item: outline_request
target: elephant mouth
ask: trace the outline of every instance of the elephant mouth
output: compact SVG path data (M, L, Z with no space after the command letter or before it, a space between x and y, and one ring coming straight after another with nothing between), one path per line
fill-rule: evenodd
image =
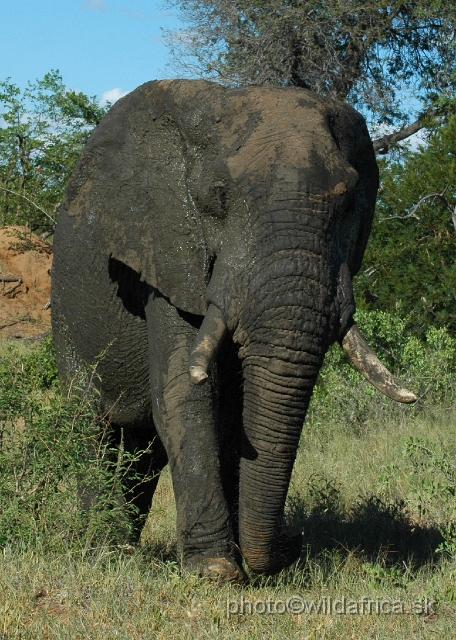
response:
M376 388L385 395L398 402L407 404L417 402L417 396L405 388L396 383L392 374L381 362L375 353L368 344L352 317L348 325L348 329L339 341L345 353L354 367ZM196 385L204 384L208 378L208 370L227 331L227 327L221 311L214 304L210 304L198 334L189 359L189 370L191 382Z

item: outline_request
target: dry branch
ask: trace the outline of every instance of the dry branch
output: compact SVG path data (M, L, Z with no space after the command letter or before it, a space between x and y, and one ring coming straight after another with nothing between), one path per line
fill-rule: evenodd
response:
M16 282L18 283L11 287L3 293L3 296L5 296L11 293L21 286L22 282L22 280L18 282Z
M16 196L20 197L24 199L34 206L40 211L50 220L51 220L55 227L56 223L56 220L51 216L43 209L28 197L20 193L11 190L4 187L0 185L0 189L1 189Z
M436 193L438 192L428 194L422 197L409 214L402 216L389 216L389 217L380 219L379 222L382 222L395 219L403 220L408 219L413 217L418 220L421 219L415 214L418 209L425 201L436 198L441 200L445 205L449 213L450 213L455 230L456 232L456 205L453 207L445 195L450 186L446 186L441 193Z
M376 153L384 155L389 151L390 147L396 143L406 139L428 125L429 120L438 116L444 121L447 114L446 110L440 107L430 107L427 111L420 116L416 121L390 134L384 136L373 141L373 146Z
M11 293L19 287L20 287L23 282L22 277L20 276L15 276L11 274L0 274L0 282L15 282L17 283L5 291L3 291L2 296L5 296Z
M1 330L8 327L13 326L17 324L22 322L22 320L18 320L2 325L0 325L0 330Z
M21 281L22 283L22 279L21 276L16 276L9 274L0 274L0 282L16 282Z

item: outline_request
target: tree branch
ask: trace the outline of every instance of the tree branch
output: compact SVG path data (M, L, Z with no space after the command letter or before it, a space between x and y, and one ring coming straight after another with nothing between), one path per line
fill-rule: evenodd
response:
M381 154L386 154L392 145L409 137L421 130L425 125L425 119L434 116L441 115L441 109L432 107L421 116L413 123L391 134L388 134L380 138L373 141L373 147L375 152Z
M379 222L382 222L395 219L403 220L408 219L413 217L420 221L420 218L416 214L416 212L421 205L426 201L433 198L437 198L441 200L445 205L451 216L454 227L456 232L456 204L453 208L449 201L445 196L446 191L450 188L447 185L441 193L431 193L426 195L422 197L416 205L415 205L410 213L404 216L392 216L385 218L379 219Z
M382 222L396 219L401 220L405 220L413 217L418 220L420 220L420 218L412 211L411 213L403 216L396 215L394 216L387 216L389 217L379 219L378 222Z
M21 189L24 186L26 177L26 169L28 162L28 158L25 149L25 142L23 136L19 134L17 134L19 150L20 158L20 162L22 174L21 176L20 185Z
M22 285L23 281L21 276L16 276L9 274L5 274L7 275L0 274L0 282L15 282L17 283L5 291L3 291L2 296L5 296L11 293L16 289ZM3 283L3 289L5 285Z
M17 324L23 321L21 320L17 320L10 323L2 325L0 325L0 330L4 329L4 328L12 326Z
M440 193L432 193L427 195L420 199L420 200L415 206L412 211L411 215L416 212L419 207L425 201L432 198L439 198L445 205L450 214L452 219L453 225L456 232L456 204L454 208L453 208L449 201L445 196L446 191L450 188L447 185L444 190Z
M34 206L40 211L49 219L51 220L55 227L56 223L57 225L56 220L55 220L43 209L33 201L26 196L6 188L0 185L0 189L24 199Z

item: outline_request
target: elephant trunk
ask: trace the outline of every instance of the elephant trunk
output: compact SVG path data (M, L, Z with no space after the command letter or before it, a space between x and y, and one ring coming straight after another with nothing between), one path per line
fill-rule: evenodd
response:
M293 364L289 361L259 358L246 358L243 363L244 375L244 405L243 424L244 428L240 468L239 515L240 548L243 556L253 571L264 573L273 573L290 564L295 558L290 558L290 549L285 548L285 539L280 533L284 506L303 423L320 366L320 358L312 355L313 365Z
M284 506L304 419L325 353L330 343L342 334L343 348L352 352L351 361L366 374L370 381L387 376L386 385L376 385L383 391L392 389L392 377L374 362L371 352L361 340L353 340L351 315L354 310L351 276L346 264L338 265L340 254L338 243L328 244L327 238L337 234L333 222L336 206L332 201L322 202L320 207L313 208L309 196L290 197L290 209L283 210L285 194L281 193L255 217L252 212L252 236L255 240L252 250L255 260L248 271L238 270L238 261L231 256L218 258L206 296L211 303L190 357L190 374L193 384L202 384L207 378L208 367L226 330L224 318L234 341L238 346L243 369L243 433L241 449L239 491L239 542L243 556L254 571L271 574L292 562L292 550L280 533ZM302 199L309 200L309 207L303 208ZM232 297L233 288L239 295ZM354 356L361 349L362 355Z

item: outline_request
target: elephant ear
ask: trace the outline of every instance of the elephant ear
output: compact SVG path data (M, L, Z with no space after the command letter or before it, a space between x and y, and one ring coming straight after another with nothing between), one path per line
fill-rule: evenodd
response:
M354 109L348 105L334 103L329 115L329 126L332 134L340 150L347 161L355 168L359 177L354 196L354 205L346 219L342 222L341 235L344 257L348 265L352 277L357 274L360 268L372 225L375 208L375 204L379 181L379 173L373 147L364 118Z
M187 171L186 144L176 120L170 82L151 82L143 85L116 103L91 136L76 166L63 202L63 208L72 219L72 223L89 245L124 263L141 274L141 279L157 289L175 305L185 311L196 314L204 314L206 310L205 293L208 268L204 240L199 219L187 189Z

